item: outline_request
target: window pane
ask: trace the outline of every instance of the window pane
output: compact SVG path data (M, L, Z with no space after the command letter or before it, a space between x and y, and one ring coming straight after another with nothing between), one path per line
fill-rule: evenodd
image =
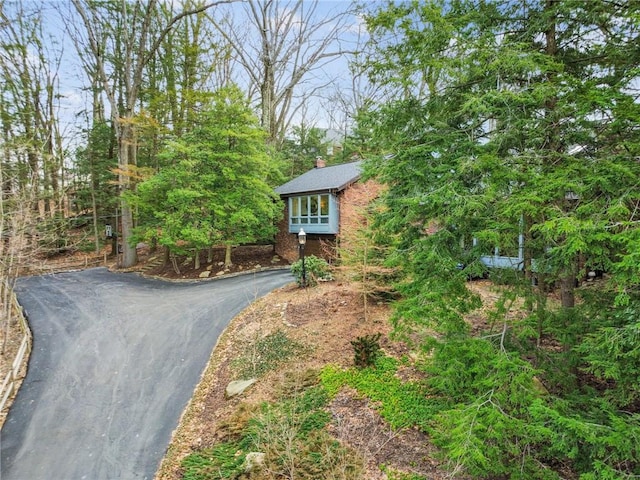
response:
M329 223L329 219L326 217L322 217L321 219L321 223L323 224L327 224Z
M320 214L324 216L329 215L329 195L321 195L320 198L321 211Z
M291 218L291 223L293 224L297 224L299 220L298 218L294 217Z
M308 218L301 218L300 221L300 223L305 224L309 223L308 222Z
M307 216L309 215L308 210L309 212L309 197L300 197L301 209L300 215L303 216Z
M318 197L320 196L314 195L310 197L310 215L315 216L319 215L318 214Z
M318 222L318 218L316 217L311 217L310 219L310 223L315 224L319 223Z
M291 215L293 217L298 217L300 214L299 201L299 197L296 197L291 199L291 204L292 208Z

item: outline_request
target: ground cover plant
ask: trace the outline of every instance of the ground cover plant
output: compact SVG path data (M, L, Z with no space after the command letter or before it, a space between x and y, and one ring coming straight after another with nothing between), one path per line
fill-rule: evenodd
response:
M239 378L252 378L259 377L269 371L273 370L282 364L290 360L298 355L303 355L305 351L304 346L288 338L285 332L278 330L254 341L247 345L243 355L234 360L233 364Z
M325 389L317 383L317 373L305 372L304 377L294 377L281 386L281 395L277 403L263 403L239 429L236 425L230 438L209 448L189 455L182 462L183 478L187 480L206 480L230 478L254 479L289 478L308 479L327 478L349 480L362 479L362 459L352 450L342 445L324 430L331 418L326 408L329 398ZM247 461L252 452L260 452L261 461L253 469Z

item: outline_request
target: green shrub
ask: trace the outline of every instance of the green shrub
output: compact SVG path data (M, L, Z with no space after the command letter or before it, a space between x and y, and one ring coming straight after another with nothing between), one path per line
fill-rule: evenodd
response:
M305 256L304 262L306 283L306 286L312 286L316 285L318 281L323 281L332 280L333 278L330 265L325 260L314 255ZM298 285L303 286L303 279L302 258L291 265L291 272L296 278Z
M317 375L313 376L316 380L314 385L299 388L294 383L302 377L294 375L284 382L291 387L277 403L264 403L238 434L239 440L224 443L191 454L181 462L185 480L201 480L251 478L295 478L301 480L334 479L339 480L358 480L363 478L363 459L353 451L331 437L325 428L332 418L326 407L330 397L322 386L317 384ZM246 457L249 452L264 452L264 471L243 475ZM304 378L308 380L313 377L305 373Z
M381 347L379 342L381 335L381 333L374 334L360 337L350 343L354 349L354 363L357 368L364 368L373 366L380 352Z
M543 422L535 422L531 412L533 406L545 401L544 394L536 387L535 378L539 373L516 354L507 352L487 339L462 338L437 344L426 370L432 393L446 401L447 406L434 417L434 428L432 435L435 444L442 448L452 466L457 469L462 467L469 475L486 478L555 479L560 477L553 469L552 459L539 450L539 446L549 444L554 436Z
M288 338L285 332L278 330L244 347L244 355L234 360L233 365L237 371L238 377L243 378L260 377L269 371L273 370L285 362L303 353L305 349L303 345Z

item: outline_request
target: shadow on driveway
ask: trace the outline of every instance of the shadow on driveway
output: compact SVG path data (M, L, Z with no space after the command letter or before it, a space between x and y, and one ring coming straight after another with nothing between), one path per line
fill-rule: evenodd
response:
M19 301L26 311L35 338L27 375L5 422L0 439L0 479L8 480L152 479L169 444L172 433L197 384L220 334L232 318L254 300L294 280L288 271L272 271L196 283L175 283L144 278L133 274L113 273L101 268L89 270L20 279L16 288Z

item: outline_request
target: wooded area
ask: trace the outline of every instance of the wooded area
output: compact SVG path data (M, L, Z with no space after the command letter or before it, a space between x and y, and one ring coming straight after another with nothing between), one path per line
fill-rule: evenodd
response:
M224 244L230 263L232 245L271 240L283 208L272 188L313 166L312 159L320 155L337 164L356 156L365 159L365 176L383 186L379 201L365 210L364 235L352 234L344 262L356 262L368 295L382 292L395 303L394 331L420 351L433 406L429 433L458 470L480 478L634 478L640 474L640 134L640 3L634 0L434 1L345 4L334 10L317 1L111 1L27 2L0 0L0 234L0 279L10 284L34 256L59 254L71 249L123 249L119 267L134 266L137 242L165 248L167 260ZM464 316L483 306L469 288L470 279L488 277L501 287L498 307L488 312L489 330L472 332ZM516 257L524 249L518 270L488 269L481 257L494 254ZM71 83L80 81L85 106L71 112L62 110ZM345 134L339 153L329 156L321 122ZM10 312L3 300L2 329L10 325ZM69 46L74 51L75 71L68 71ZM106 239L107 224L115 235Z

